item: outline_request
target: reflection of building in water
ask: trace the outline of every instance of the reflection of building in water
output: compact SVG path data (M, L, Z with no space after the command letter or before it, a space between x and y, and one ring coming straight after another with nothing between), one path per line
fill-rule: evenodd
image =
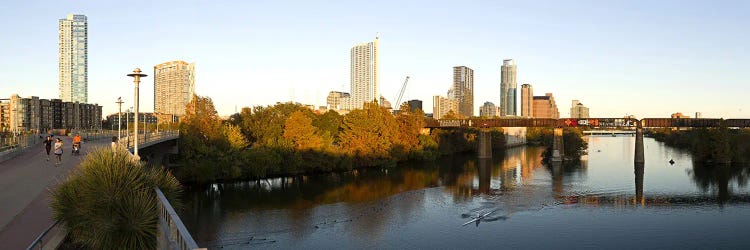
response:
M525 145L526 143L526 128L524 127L504 127L503 132L505 136L505 145L508 146L514 146Z

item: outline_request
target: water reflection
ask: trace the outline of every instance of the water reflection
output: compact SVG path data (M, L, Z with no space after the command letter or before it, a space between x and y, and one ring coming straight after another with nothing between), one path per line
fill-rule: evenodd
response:
M747 186L750 175L748 166L706 166L691 162L689 155L666 147L650 139L646 139L646 164L633 165L633 137L591 138L589 142L591 152L578 163L542 165L542 147L516 147L494 155L493 159L477 159L475 155L459 155L445 158L433 163L406 164L390 169L369 169L340 173L218 184L190 188L185 195L185 207L180 216L201 246L213 247L279 246L279 240L289 241L289 248L316 246L323 248L337 247L335 239L348 236L347 246L355 247L378 248L384 239L392 238L394 233L409 239L426 232L461 234L452 230L469 230L459 225L471 221L475 228L480 225L496 226L511 223L518 213L531 213L548 208L605 207L649 207L700 206L730 203L743 204L750 202L750 191ZM675 166L666 162L675 159Z

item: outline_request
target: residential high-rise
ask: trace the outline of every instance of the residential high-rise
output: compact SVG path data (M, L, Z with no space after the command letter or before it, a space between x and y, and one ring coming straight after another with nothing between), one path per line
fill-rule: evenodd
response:
M572 100L572 105L570 111L571 118L589 118L589 108L585 107L579 100Z
M0 99L0 109L9 111L7 117L0 120L2 126L5 131L27 131L42 132L51 129L98 129L101 125L101 117L102 107L96 104L88 104L77 102L64 102L59 99L46 100L33 96L25 99L15 94L8 99Z
M443 97L444 96L437 96L437 95L433 97L433 119L442 119L449 111L453 111L455 114L458 107L458 102L456 99Z
M513 59L504 59L501 68L501 81L500 104L499 102L500 110L500 116L514 116L518 113L516 111L517 97L517 70L516 65Z
M191 100L195 92L195 64L182 61L170 61L154 66L154 113L171 114L181 116L185 114L185 107Z
M554 99L552 93L546 93L545 96L533 96L533 113L532 117L537 118L559 118L559 112Z
M533 113L533 87L529 84L523 84L521 90L521 116L524 117L532 117Z
M465 117L469 117L473 116L473 83L474 77L472 69L465 66L454 66L453 69L453 88L454 94L453 98L457 100L458 104L458 110L456 110L457 113Z
M378 54L379 38L377 35L373 42L358 44L351 48L351 66L350 70L351 94L351 109L361 109L364 103L374 101L380 99L378 76Z
M74 102L87 103L88 78L87 57L87 19L85 15L68 14L66 18L59 20L59 96L62 101L69 102Z
M497 113L498 109L493 102L485 102L480 108L480 117L493 117L497 116Z

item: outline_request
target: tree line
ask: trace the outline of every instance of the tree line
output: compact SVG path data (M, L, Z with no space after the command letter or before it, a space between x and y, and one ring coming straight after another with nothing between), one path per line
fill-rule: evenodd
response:
M745 163L750 162L750 130L746 129L710 128L698 128L687 130L674 130L670 128L648 130L647 135L670 146L685 149L691 152L694 161L705 163L727 164L734 163Z
M174 169L175 175L182 181L204 183L220 180L264 178L274 176L285 176L319 172L342 171L365 167L391 167L402 161L432 161L441 156L476 150L477 129L433 129L428 133L423 130L427 118L421 110L412 111L407 105L401 106L398 114L394 115L376 102L365 103L363 109L354 109L344 116L332 110L319 115L308 108L296 103L281 103L271 106L259 106L243 109L226 120L220 120L210 97L194 96L186 108L186 115L180 120L179 163ZM504 146L504 137L501 129L494 129L491 134L494 149Z

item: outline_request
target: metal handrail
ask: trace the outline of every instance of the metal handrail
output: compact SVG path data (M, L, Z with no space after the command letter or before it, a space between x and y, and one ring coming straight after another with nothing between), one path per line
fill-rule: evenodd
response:
M159 218L162 232L166 239L168 249L190 250L207 249L205 248L199 248L197 244L192 237L171 205L162 192L157 186L154 189L157 195L157 203L159 210Z
M43 239L51 230L61 224L60 223L60 222L61 221L57 220L51 225L36 238L26 249L31 250L38 245L40 250L43 248Z

